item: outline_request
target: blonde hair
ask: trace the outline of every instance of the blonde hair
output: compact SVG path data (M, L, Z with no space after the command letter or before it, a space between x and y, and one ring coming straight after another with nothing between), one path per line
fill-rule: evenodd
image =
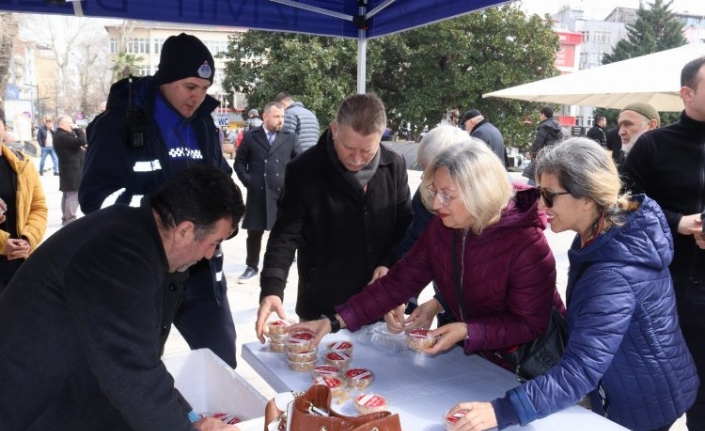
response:
M497 156L481 140L473 139L471 141L450 146L437 155L423 173L424 177L420 188L422 201L427 208L432 208L434 196L428 189L428 185L432 185L435 173L438 169L444 167L448 169L452 181L458 190L460 200L473 219L472 231L479 235L489 226L495 224L500 220L502 212L515 194L504 166Z

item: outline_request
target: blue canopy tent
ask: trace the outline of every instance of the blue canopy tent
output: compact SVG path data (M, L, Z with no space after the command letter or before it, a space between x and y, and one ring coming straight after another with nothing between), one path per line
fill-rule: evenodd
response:
M302 33L325 36L356 38L358 42L358 68L357 72L358 92L362 94L365 90L366 58L366 42L370 39L426 25L508 2L504 0L85 0L81 1L45 0L0 0L0 10L31 13L74 15L78 16L140 20L215 26L241 27L251 29Z

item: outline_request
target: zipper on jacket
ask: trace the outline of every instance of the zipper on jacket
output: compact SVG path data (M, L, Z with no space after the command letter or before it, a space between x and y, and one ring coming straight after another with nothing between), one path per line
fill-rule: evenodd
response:
M460 259L460 277L461 289L462 287L462 283L464 279L465 263L464 257L466 245L466 241L468 234L468 229L462 229L462 237ZM466 323L466 316L463 315L463 308L459 303L459 307L462 321ZM459 300L463 300L460 297Z

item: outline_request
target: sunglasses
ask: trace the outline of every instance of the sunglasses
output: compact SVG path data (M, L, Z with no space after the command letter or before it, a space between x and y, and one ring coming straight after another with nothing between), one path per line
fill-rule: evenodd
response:
M547 208L552 208L554 203L554 199L556 196L572 194L568 191L562 192L552 192L537 185L536 190L537 194L542 198Z

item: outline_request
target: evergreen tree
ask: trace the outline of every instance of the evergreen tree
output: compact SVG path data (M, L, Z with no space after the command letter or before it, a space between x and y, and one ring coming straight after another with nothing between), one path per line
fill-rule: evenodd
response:
M617 43L612 53L603 55L602 65L683 46L688 42L683 35L683 25L670 9L673 0L666 3L662 0L655 0L649 4L650 8L646 8L641 4L636 14L637 18L633 25L627 25L627 37Z
M409 139L416 138L424 126L435 127L448 111L456 107L465 110L476 107L503 132L507 145L527 146L536 131L535 125L526 125L526 117L538 117L539 104L496 98L483 99L481 94L558 74L553 64L559 45L558 37L552 29L550 20L534 15L528 17L515 5L492 8L410 31L370 40L367 46L367 91L378 93L388 110L387 114L394 132L409 129ZM356 92L357 46L356 40L258 31L249 31L243 35L231 37L227 52L221 56L227 59L223 86L245 94L250 107L261 108L282 90L294 95L316 114L323 128L331 122L338 104L347 96Z

